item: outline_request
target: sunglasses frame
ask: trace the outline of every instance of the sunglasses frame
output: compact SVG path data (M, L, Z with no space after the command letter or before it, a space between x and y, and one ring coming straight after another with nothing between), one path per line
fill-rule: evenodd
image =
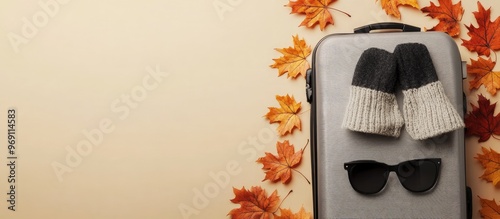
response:
M344 163L344 169L348 171L349 182L350 182L352 188L356 191L363 194L374 194L378 193L384 189L387 183L389 176L390 172L396 172L399 181L403 187L409 191L417 193L421 192L425 192L430 190L435 187L437 183L439 174L440 174L441 158L425 158L423 159L417 159L405 161L399 163L395 165L390 165L376 161L372 160L358 160ZM404 176L401 176L400 172L398 171L399 167L408 163L419 162L422 161L429 161L434 164L436 168L436 172L434 178L435 179L432 185L428 188L420 190L416 190L409 188L401 181ZM382 187L378 191L374 192L368 192L362 191L355 187L351 181L351 179L353 168L358 164L376 164L385 167L384 177L385 179Z

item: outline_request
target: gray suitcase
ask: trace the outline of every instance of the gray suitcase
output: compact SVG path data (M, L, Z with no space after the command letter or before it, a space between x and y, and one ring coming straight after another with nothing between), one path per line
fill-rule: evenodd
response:
M397 23L378 23L355 29L355 34L334 34L324 37L315 47L312 58L312 66L307 75L306 93L311 104L311 132L314 205L314 218L321 218L467 218L471 217L470 191L466 186L464 148L464 130L460 129L426 140L413 140L403 126L399 138L355 132L341 127L349 96L349 90L356 64L362 52L371 47L392 51L398 44L412 42L425 44L431 56L439 79L442 83L446 94L452 104L463 118L463 101L462 81L464 77L462 61L456 43L446 34L439 32L420 32L420 28ZM419 158L441 158L440 174L436 185L429 191L422 193L410 192L402 186L395 173L390 173L386 184L382 191L371 195L360 194L351 187L344 163L356 160L374 160L392 165L405 161ZM399 108L402 112L403 95L400 88L396 92ZM376 29L402 29L402 32L369 32Z

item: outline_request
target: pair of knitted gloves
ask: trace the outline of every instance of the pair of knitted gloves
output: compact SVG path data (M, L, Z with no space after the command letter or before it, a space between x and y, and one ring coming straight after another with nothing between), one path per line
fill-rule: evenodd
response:
M417 43L405 43L397 46L393 53L377 48L370 48L364 51L358 61L353 77L348 105L342 126L354 131L399 137L401 128L405 124L406 130L413 139L420 140L429 138L464 127L463 120L446 96L442 85L438 78L429 53L425 45ZM403 118L399 111L395 93L395 86L398 81L404 95L403 106Z

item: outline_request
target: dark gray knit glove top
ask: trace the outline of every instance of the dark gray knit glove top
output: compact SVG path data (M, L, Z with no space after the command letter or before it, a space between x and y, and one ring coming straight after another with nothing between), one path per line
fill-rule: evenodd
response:
M363 87L388 93L393 93L394 91L395 84L397 80L396 67L396 60L392 53L378 48L370 48L365 50L359 59L355 70L352 82L353 86Z
M407 43L398 45L395 50L395 56L398 60L398 68L401 88L404 90L421 87L432 82L438 81L438 79L433 63L426 46L422 44L416 43Z

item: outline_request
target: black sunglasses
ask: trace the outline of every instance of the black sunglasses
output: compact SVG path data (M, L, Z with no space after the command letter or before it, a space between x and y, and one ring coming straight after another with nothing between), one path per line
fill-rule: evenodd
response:
M345 163L344 167L348 172L349 181L354 190L363 194L374 194L380 192L386 184L390 172L392 171L396 172L400 182L404 188L412 192L424 192L433 188L437 181L441 162L441 158L430 158L428 159L416 159L402 162L396 165L389 165L371 160L359 160Z

